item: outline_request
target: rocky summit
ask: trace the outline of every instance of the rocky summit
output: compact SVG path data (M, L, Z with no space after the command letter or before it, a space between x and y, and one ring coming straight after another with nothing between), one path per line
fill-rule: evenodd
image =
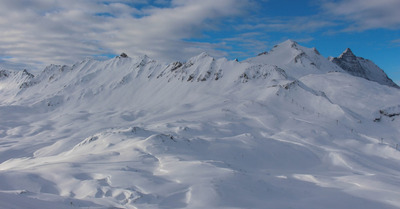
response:
M356 57L351 50L352 49L347 48L339 57L333 58L332 57L331 61L339 66L344 70L352 75L364 78L368 80L374 81L384 85L392 86L393 87L400 88L397 84L392 81L386 74L386 73L371 61L360 57Z

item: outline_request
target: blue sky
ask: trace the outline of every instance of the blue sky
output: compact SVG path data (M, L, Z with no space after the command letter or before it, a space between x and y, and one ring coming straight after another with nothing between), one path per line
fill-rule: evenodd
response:
M18 0L0 0L0 65L21 68L41 69L48 64L71 64L87 57L111 57L124 52L130 55L141 55L146 54L152 58L167 62L178 60L183 61L204 51L216 57L238 58L242 60L268 50L275 45L288 39L292 39L307 47L315 47L325 56L339 56L348 46L356 55L372 60L383 69L395 82L400 83L400 11L400 0L238 0L67 0Z

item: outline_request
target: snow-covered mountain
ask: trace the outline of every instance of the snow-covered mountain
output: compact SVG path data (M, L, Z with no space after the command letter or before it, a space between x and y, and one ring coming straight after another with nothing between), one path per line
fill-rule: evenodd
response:
M374 81L384 85L392 86L393 87L400 88L400 87L391 80L382 69L381 69L371 61L367 59L360 57L356 57L351 50L352 49L347 48L339 57L331 58L332 62L337 64L343 69L352 75L364 78L368 80Z
M255 63L270 64L275 65L285 70L294 80L302 76L310 74L318 74L332 72L343 72L343 69L332 63L321 55L316 48L307 48L300 45L296 42L291 40L287 40L287 41L275 46L271 51L259 54L257 57L254 57L244 61L250 63Z
M165 65L146 56L132 57L121 55L109 60L99 61L89 58L70 66L51 65L35 76L25 71L0 70L0 208L399 208L400 170L399 164L400 122L400 89L355 76L319 54L317 50L303 47L289 39L268 52L242 62L215 58L203 53L183 63L176 62Z

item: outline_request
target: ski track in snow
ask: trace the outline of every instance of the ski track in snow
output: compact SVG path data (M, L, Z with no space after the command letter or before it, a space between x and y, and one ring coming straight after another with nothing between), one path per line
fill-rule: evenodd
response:
M123 58L119 57L105 61L85 60L71 67L51 65L41 74L33 78L17 73L12 77L0 77L0 208L255 208L400 208L400 146L400 116L390 117L381 113L395 114L400 101L400 90L347 74L311 49L304 48L288 40L277 47L272 52L240 63L223 59L215 59L203 53L185 63L175 63L164 66L147 57ZM379 116L379 123L373 120Z

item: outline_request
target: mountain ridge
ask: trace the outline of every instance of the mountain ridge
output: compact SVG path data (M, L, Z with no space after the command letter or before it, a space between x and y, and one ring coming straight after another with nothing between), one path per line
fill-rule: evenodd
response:
M293 79L297 79L308 74L318 73L322 73L338 71L346 72L354 76L360 77L386 85L399 88L386 74L384 71L377 66L370 60L355 56L349 47L338 57L327 59L321 56L316 48L306 48L299 45L296 41L289 40L277 45L268 52L259 54L258 56L245 60L239 63L274 65L286 72L291 71L288 75L293 75ZM172 76L167 69L169 66L173 66L171 72L182 68L186 69L195 63L199 63L199 61L206 59L213 62L217 60L204 52L189 59L185 63L175 62L160 67L165 70L162 72L154 72L150 73L149 77L156 74L157 78L163 77L166 73ZM70 66L62 65L49 65L40 73L33 78L31 83L25 83L24 87L31 85L45 78L38 78L38 76L45 77L55 69L61 71L73 69L77 65L90 61L97 62L102 62L89 58ZM205 80L213 70L204 72L197 75L199 68L191 72L176 71L182 74L191 74L178 76L181 80L188 80L193 81L193 79L198 81ZM158 61L152 59L145 55L132 58L123 53L126 56L118 56L109 60L117 61L121 58L139 60L143 60L135 67L143 66L149 63ZM226 58L220 58L218 62L224 61L227 62ZM47 78L50 80L56 76L53 71L52 77ZM218 74L222 74L221 71L211 73ZM112 67L113 63L108 66ZM330 60L334 65L330 64ZM219 77L217 74L213 76Z
M161 63L146 56L120 56L107 60L86 59L71 66L51 65L34 77L25 72L0 72L0 208L18 207L23 208L169 208L341 208L389 209L399 208L400 168L400 153L398 148L400 132L400 90L352 75L320 55L316 49L303 47L290 40L252 60L238 61L211 57L204 52L185 62Z

